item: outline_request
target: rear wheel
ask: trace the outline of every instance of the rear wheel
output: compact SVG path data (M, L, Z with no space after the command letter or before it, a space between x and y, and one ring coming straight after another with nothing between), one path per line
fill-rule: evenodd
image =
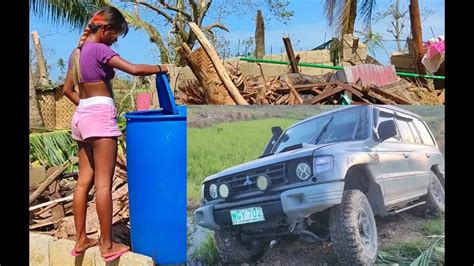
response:
M429 210L435 212L439 214L444 214L445 208L445 199L444 180L440 179L433 171L431 171L430 176L430 181L428 189L428 193L425 198L426 198L427 206Z

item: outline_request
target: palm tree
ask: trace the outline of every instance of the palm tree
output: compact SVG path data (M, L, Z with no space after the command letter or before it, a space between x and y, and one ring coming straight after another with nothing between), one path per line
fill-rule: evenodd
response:
M30 7L34 14L51 19L53 23L58 22L71 26L72 28L83 29L92 12L98 8L107 5L111 5L119 9L125 17L129 24L136 28L140 28L146 31L150 37L150 41L157 45L160 51L160 57L161 63L170 63L174 61L179 64L183 63L179 58L179 54L174 53L174 48L180 47L182 43L186 43L192 48L197 41L196 37L189 29L186 22L194 22L206 33L213 35L213 29L219 29L227 31L229 30L218 21L205 26L203 25L204 19L207 15L213 1L211 0L176 0L172 1L168 0L156 0L152 1L138 0L121 0L120 2L129 3L135 5L135 11L131 12L119 7L110 0L30 0ZM138 6L141 6L152 12L165 21L170 28L171 38L164 38L155 26L141 19L138 12ZM286 9L289 3L287 0L263 0L267 7L276 18L284 22L288 20L293 16L293 12ZM241 0L237 1L223 1L227 3L218 8L226 8L231 9L237 6L240 8L244 5L251 9L261 5L262 0ZM166 40L172 47L166 46ZM174 54L177 58L172 58Z
M32 67L30 61L29 68L29 129L34 128L43 127L43 122L40 113L38 101L36 95L36 91L34 85Z
M356 0L324 0L324 9L328 20L329 26L333 26L338 34L341 36L344 34L354 34L354 26L358 14L363 20L363 25L365 29L370 29L372 17L372 13L374 9L376 4L376 0L362 0L360 1Z

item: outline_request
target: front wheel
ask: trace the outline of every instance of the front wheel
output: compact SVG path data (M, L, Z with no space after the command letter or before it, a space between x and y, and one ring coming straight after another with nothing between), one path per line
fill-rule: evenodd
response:
M334 248L340 262L345 265L371 265L375 263L377 252L377 230L374 216L370 205L365 195L359 190L348 190L344 191L341 204L332 207L330 211L329 222L330 233Z

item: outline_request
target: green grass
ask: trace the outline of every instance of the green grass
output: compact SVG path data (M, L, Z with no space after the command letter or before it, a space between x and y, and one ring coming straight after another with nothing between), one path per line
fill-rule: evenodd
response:
M435 235L440 235L444 234L445 230L444 227L444 223L443 219L439 218L437 219L431 219L426 221L421 224L420 224L419 228L422 230L423 234L428 235L426 236Z
M393 256L400 257L408 259L409 258L414 259L419 256L422 252L422 251L426 249L428 245L425 240L415 240L415 241L399 243L394 244L387 247L382 250L384 252L392 255Z
M213 126L201 129L195 128L188 128L187 171L187 178L188 200L199 200L201 185L205 177L216 173L230 167L256 159L261 155L271 136L271 126L280 126L284 129L298 120L291 119L271 118L273 119L267 119L217 124Z
M218 254L212 234L208 234L206 238L193 253L191 257L199 261L204 262L209 265L217 265L218 261Z
M388 263L398 263L403 265L413 263L416 265L426 265L426 261L433 260L437 257L439 262L440 257L444 257L444 252L437 255L433 255L433 249L444 249L444 218L438 217L439 218L429 219L421 223L417 227L424 236L420 239L410 241L395 243L386 247L379 251L377 263L385 264ZM436 237L431 237L429 236L438 236Z

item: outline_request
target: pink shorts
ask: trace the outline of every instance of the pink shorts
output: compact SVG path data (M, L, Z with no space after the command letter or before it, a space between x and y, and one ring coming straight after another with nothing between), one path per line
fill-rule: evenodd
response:
M99 96L81 99L78 107L72 117L71 128L73 140L84 141L92 137L114 137L121 136L121 132L119 129L117 122L115 105L113 99L109 97Z

